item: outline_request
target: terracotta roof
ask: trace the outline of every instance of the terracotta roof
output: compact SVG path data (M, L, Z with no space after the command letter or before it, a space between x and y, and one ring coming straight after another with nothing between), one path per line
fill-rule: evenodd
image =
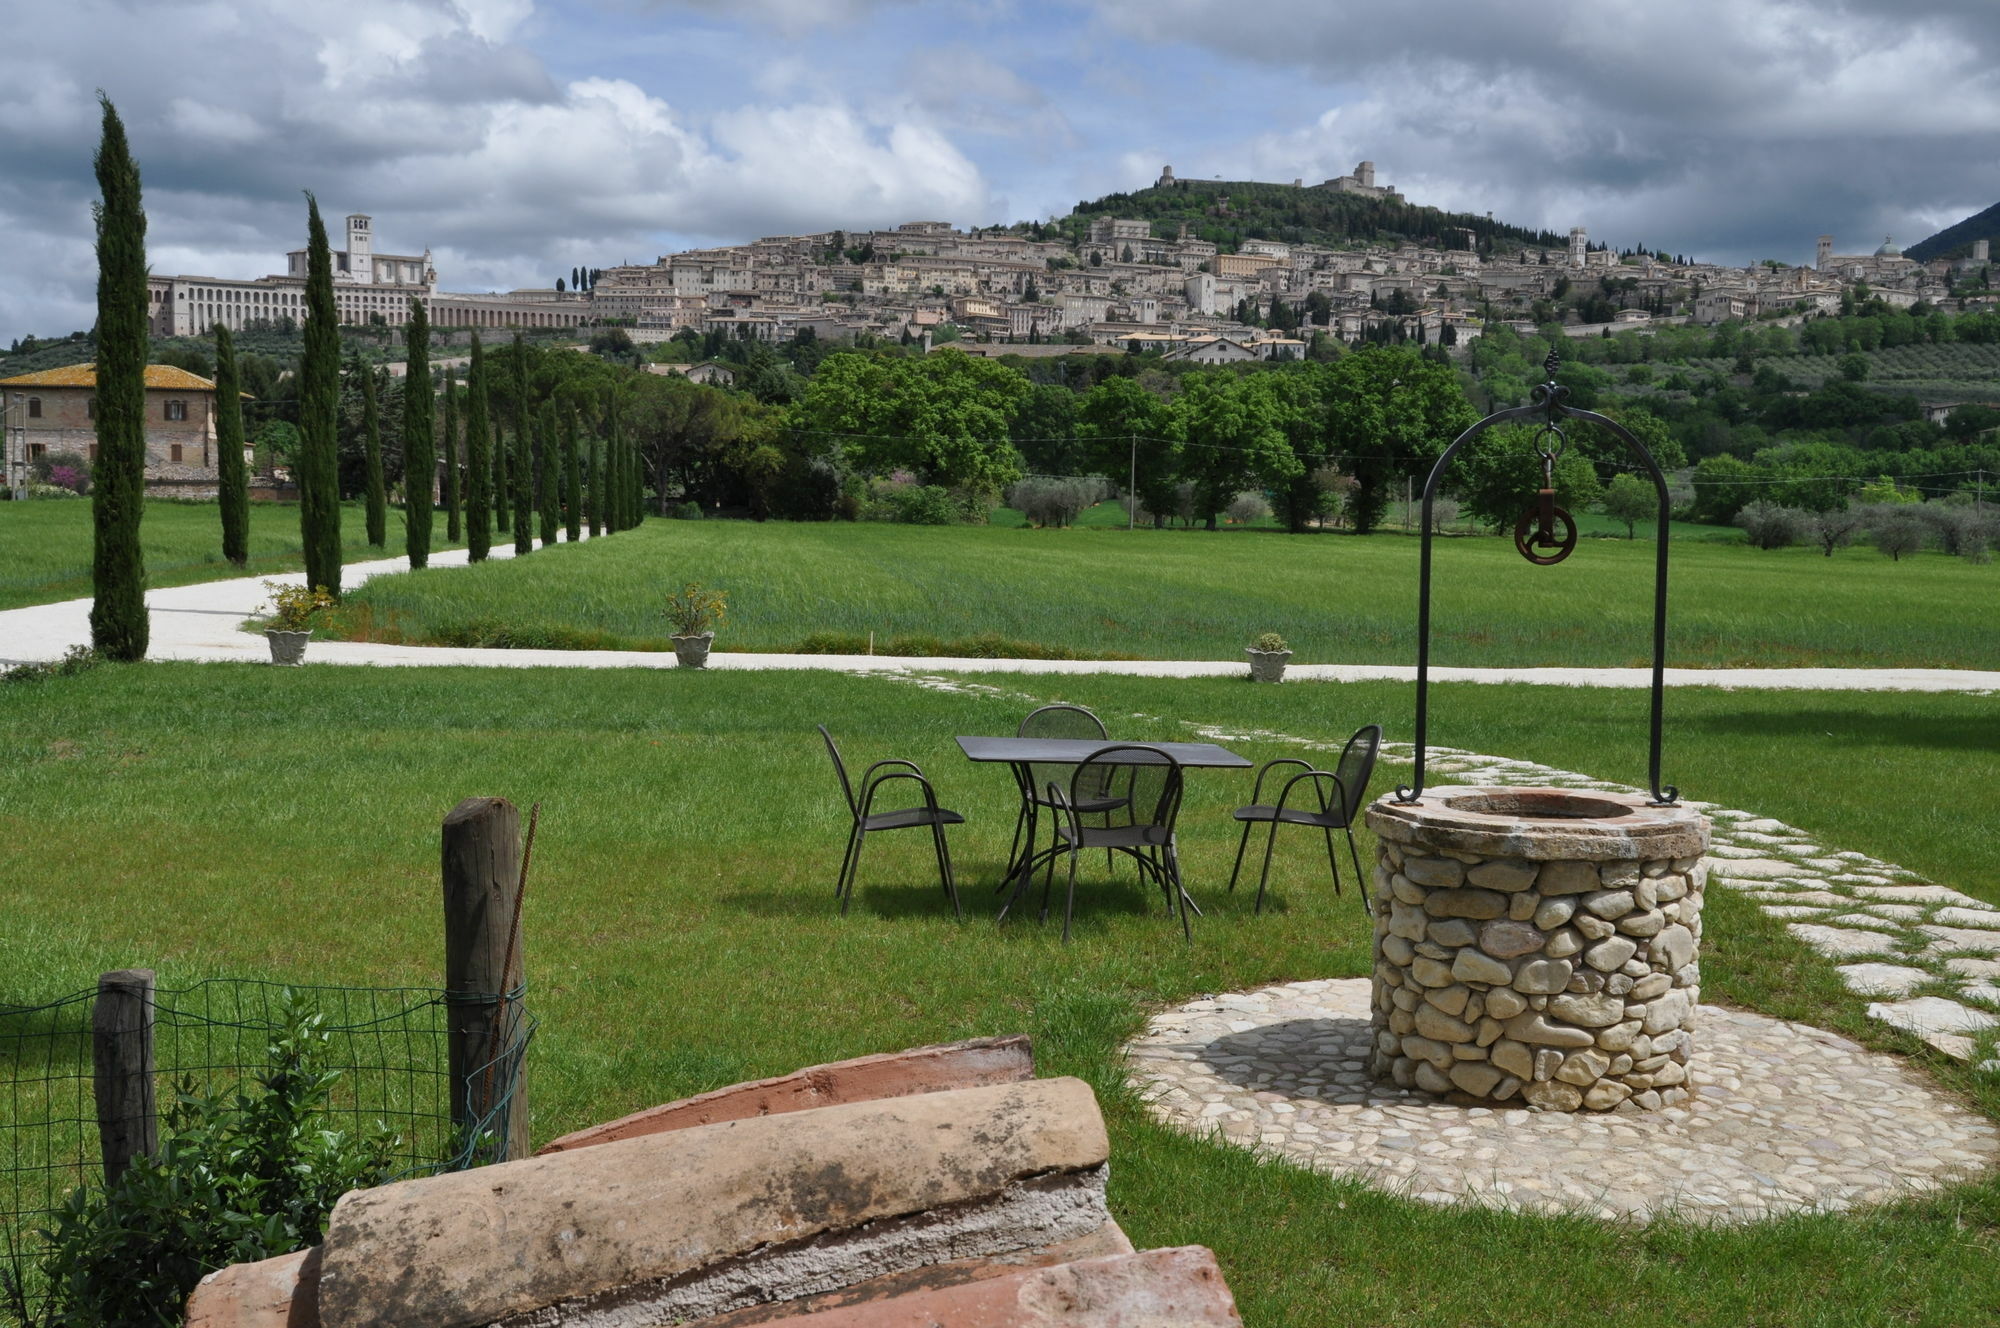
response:
M0 387L92 387L96 385L94 364L84 363L0 379ZM179 390L185 391L214 390L214 382L175 366L148 364L145 373L145 384L148 389Z

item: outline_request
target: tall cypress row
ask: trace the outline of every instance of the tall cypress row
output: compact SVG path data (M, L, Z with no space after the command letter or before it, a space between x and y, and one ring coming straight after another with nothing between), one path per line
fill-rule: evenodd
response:
M582 508L580 454L577 417L573 408L564 411L562 451L562 495L567 537L572 544L582 539Z
M509 450L503 435L498 412L493 409L489 392L487 403L492 472L490 480L495 526L499 533L508 534L512 529L513 490L511 480ZM495 372L490 366L486 373Z
M372 547L381 548L386 544L386 493L380 437L376 377L372 368L362 363L357 352L352 361L352 373L360 379L363 399L363 423L366 487L365 517L367 541Z
M148 351L145 219L138 168L131 157L123 125L110 101L101 92L102 136L94 164L102 198L94 210L98 264L97 360L95 368L97 457L93 465L93 603L90 615L93 648L111 659L133 661L145 658L149 637L140 526L143 515L146 452L145 379Z
M630 526L636 528L644 523L647 514L645 503L647 471L644 455L636 439L627 439L626 446L628 473L630 477L629 502Z
M603 439L593 438L591 448L589 505L591 538L595 539L606 533L608 510L607 473L606 461L608 448Z
M447 369L443 380L443 419L440 452L442 467L443 500L445 505L448 542L457 543L463 539L460 496L457 395L454 369Z
M557 424L553 399L545 399L539 409L536 432L536 475L540 542L545 547L556 542L560 519L558 491L561 480L560 464L557 449Z
M314 196L308 191L309 214L308 267L299 390L300 437L295 468L300 491L300 521L307 583L338 598L341 588L341 553L337 447L340 359L340 338L327 236Z
M514 545L517 556L533 550L534 496L534 451L531 434L531 410L528 388L525 349L521 335L517 332L514 337L515 439L510 464L513 493Z
M466 538L471 563L485 561L489 555L492 531L493 484L491 439L489 431L486 368L478 333L472 334L466 396L465 447L467 488L466 509Z
M218 322L213 328L217 346L216 395L216 423L218 471L218 503L221 518L223 555L233 566L242 567L247 562L248 518L248 478L245 460L240 386L232 335L226 326Z
M420 300L412 296L406 329L407 367L403 398L404 408L403 429L406 547L410 565L414 570L427 566L433 530L433 496L436 479L435 420L436 405L429 364L429 325L427 312Z

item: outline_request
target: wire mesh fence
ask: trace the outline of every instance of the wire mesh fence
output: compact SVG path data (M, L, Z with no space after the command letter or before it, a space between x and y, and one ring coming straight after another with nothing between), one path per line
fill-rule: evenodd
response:
M503 1000L508 1009L486 1054L474 1058L462 1095L489 1104L484 1116L461 1127L453 1123L453 1085L448 1059L448 1027L454 995L431 989L312 986L247 979L212 979L181 988L156 988L153 1003L153 1080L161 1114L179 1090L217 1098L251 1086L268 1069L270 1040L283 1030L288 1000L319 1014L326 1043L321 1065L340 1072L324 1112L329 1127L358 1135L384 1128L391 1134L394 1177L404 1179L502 1159L510 1109L535 1027L516 991ZM93 988L28 1008L0 1005L0 1258L32 1254L39 1230L75 1188L103 1182L92 1024L98 992Z

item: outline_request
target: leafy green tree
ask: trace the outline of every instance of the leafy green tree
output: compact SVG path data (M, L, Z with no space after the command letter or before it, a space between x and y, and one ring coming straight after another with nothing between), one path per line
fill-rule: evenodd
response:
M217 345L216 396L216 423L218 474L218 502L222 527L222 546L225 559L240 568L247 562L249 520L247 470L244 455L244 431L237 359L231 330L219 322L213 327Z
M492 475L492 448L486 382L487 367L478 333L472 334L467 383L465 417L466 501L466 538L471 563L485 561L490 553L494 491Z
M375 371L370 366L364 365L357 354L352 361L352 376L359 380L363 401L363 425L365 468L365 521L367 542L374 547L384 547L386 540L386 487L384 481Z
M590 515L590 533L593 540L606 533L609 508L607 457L608 449L606 442L600 438L594 438L591 444L588 503Z
M1032 385L1010 425L1011 438L1029 473L1056 476L1081 474L1086 464L1082 446L1076 432L1077 394L1068 387L1055 383L1037 383Z
M562 479L558 449L558 431L555 400L545 397L540 404L534 428L534 458L533 467L538 505L540 543L544 547L557 542L560 520L559 487Z
M1194 485L1194 513L1211 531L1218 527L1218 516L1240 492L1284 482L1304 472L1280 425L1276 399L1253 377L1241 377L1224 370L1189 375L1171 407L1183 446L1182 475Z
M1135 379L1121 376L1104 379L1082 396L1077 409L1077 429L1091 468L1122 486L1133 485L1136 498L1159 526L1175 508L1175 488L1183 450L1175 420L1166 402Z
M1326 381L1327 419L1326 439L1330 454L1355 481L1346 501L1355 533L1366 534L1377 528L1390 500L1390 485L1409 475L1424 473L1448 445L1476 419L1450 367L1423 359L1416 351L1403 347L1367 346L1331 365Z
M1634 538L1636 523L1656 515L1658 510L1658 497L1653 485L1630 473L1622 473L1614 476L1604 489L1601 504L1604 514L1626 525L1628 539Z
M458 516L458 381L458 370L447 369L444 373L444 429L438 450L444 461L444 538L456 545L464 536Z
M1480 435L1458 453L1445 480L1465 511L1497 530L1509 529L1534 501L1544 481L1537 441L1540 431L1533 426L1499 426ZM1557 458L1553 475L1556 504L1575 514L1598 500L1602 490L1592 463L1572 448Z
M516 556L532 552L535 503L535 464L526 355L522 336L517 332L513 338L512 351L515 439L509 466L513 490L513 519Z
M110 659L132 662L144 658L150 637L140 527L143 515L145 474L145 372L148 354L145 230L139 171L130 154L124 127L111 102L100 93L102 136L94 164L102 198L94 210L99 271L97 343L95 374L98 453L92 470L93 549L93 603L90 615L93 648Z
M299 369L300 443L294 469L300 492L300 518L307 583L338 599L341 587L341 555L338 468L338 423L340 388L340 337L327 235L314 196L308 191L308 272L305 290L304 350Z
M581 465L576 412L572 409L564 409L562 418L561 465L561 495L567 538L573 544L581 539L583 517L581 483Z
M924 484L954 489L969 500L990 500L1021 474L1020 458L1009 438L1009 422L1028 394L1028 380L1012 368L949 348L924 356L896 358L853 352L827 356L811 381L796 417L803 427L840 438L851 465L868 473L909 470Z
M421 300L410 299L410 315L406 325L407 368L403 389L404 422L403 426L406 545L411 568L427 566L433 531L433 496L437 465L435 442L435 400L429 362L429 320Z

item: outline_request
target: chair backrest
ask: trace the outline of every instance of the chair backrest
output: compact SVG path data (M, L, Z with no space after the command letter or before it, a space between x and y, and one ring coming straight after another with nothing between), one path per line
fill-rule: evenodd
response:
M1117 789L1125 800L1120 812L1128 824L1158 826L1171 833L1180 806L1183 783L1183 767L1169 752L1147 744L1118 744L1093 753L1076 767L1070 786L1071 803L1102 796L1108 790Z
M1351 825L1366 795L1366 787L1372 775L1382 737L1380 725L1370 724L1358 729L1350 738L1344 748L1335 772L1345 796L1343 811L1346 823Z
M821 734L841 784L842 790L851 814L858 815L858 806L850 780L835 742L824 724L816 726Z
M1080 706L1059 703L1043 706L1029 713L1019 724L1016 736L1045 738L1104 739L1109 735L1106 727L1092 711ZM1068 788L1070 767L1045 763L1030 763L1027 772L1030 788L1040 796L1051 782ZM1103 796L1101 790L1094 796Z

